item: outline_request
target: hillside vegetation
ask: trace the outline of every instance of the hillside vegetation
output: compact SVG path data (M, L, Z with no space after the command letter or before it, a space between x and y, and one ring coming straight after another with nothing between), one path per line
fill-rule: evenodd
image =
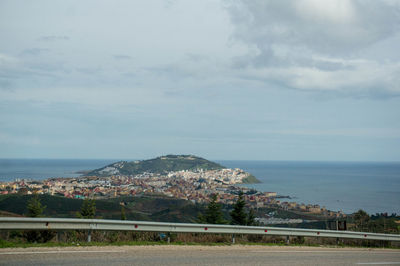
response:
M195 204L189 201L153 195L155 196L124 197L96 200L96 218L113 219L121 219L121 205L124 205L127 220L155 221L164 222L195 222L199 213L203 212L203 207ZM44 212L44 216L48 217L63 218L75 218L82 205L83 200L79 199L71 199L59 196L43 195L39 195L41 203L46 206ZM34 195L25 195L13 194L11 195L0 195L0 212L1 216L15 216L27 214L27 202Z
M106 176L114 174L129 175L134 175L141 174L145 172L158 173L166 173L171 171L192 170L202 169L205 170L212 170L226 168L221 165L217 163L206 160L206 159L191 155L167 155L148 160L136 161L129 162L123 161L114 163L87 173L88 176Z

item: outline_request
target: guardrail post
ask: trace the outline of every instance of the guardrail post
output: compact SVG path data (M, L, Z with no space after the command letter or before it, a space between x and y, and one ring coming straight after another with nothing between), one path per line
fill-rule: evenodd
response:
M87 242L91 242L91 230L88 230L88 233Z
M336 239L336 245L339 245L340 241L338 237Z
M168 232L167 235L167 243L170 244L170 240L171 240L170 236L170 232Z
M286 244L289 245L290 243L290 237L288 236L286 236Z
M57 241L57 242L61 242L61 231L59 230L58 229L56 237Z
M232 244L235 244L235 234L232 234Z

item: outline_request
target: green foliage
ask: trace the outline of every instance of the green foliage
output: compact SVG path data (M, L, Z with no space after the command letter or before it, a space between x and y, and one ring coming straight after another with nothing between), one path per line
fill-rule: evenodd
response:
M199 222L203 223L212 224L224 224L228 223L223 219L223 214L221 210L221 205L215 201L217 201L217 196L218 195L215 194L211 195L211 200L206 209L204 215L200 215L199 218Z
M378 215L370 217L365 211L360 210L353 214L353 218L354 226L352 230L369 232L380 233L390 233L395 234L400 232L400 228L396 222L399 217L394 214L390 216L384 215Z
M354 214L354 218L355 230L358 231L367 231L368 229L368 223L370 219L370 216L364 211L360 209L360 210L355 213Z
M93 199L86 198L83 202L80 212L76 213L79 218L92 219L95 217L96 211L96 207L95 200Z
M233 204L233 209L230 214L231 216L231 224L236 225L246 225L247 223L247 215L244 208L245 208L245 201L243 197L243 192L240 192L239 195L238 199L234 205Z
M42 216L43 213L46 206L42 206L41 202L37 194L35 194L28 202L27 206L28 212L27 216L32 217L38 217Z
M0 238L0 248L6 248L13 247L16 245L13 243Z
M76 217L76 212L80 210L83 200L81 199L75 199L67 198L60 196L53 196L45 194L39 196L42 204L47 206L44 211L43 215L49 217L58 217L67 218ZM0 210L22 215L27 213L26 206L27 208L27 203L34 195L25 195L11 194L9 195L0 195ZM120 219L119 202L115 201L107 200L97 200L96 205L97 209L105 210L108 218ZM111 212L112 216L109 216Z
M245 201L243 196L243 192L240 192L238 198L238 199L234 205L233 204L233 209L230 214L231 218L231 224L236 225L243 225L254 226L259 224L255 221L255 214L253 210L251 208L246 214L245 207Z
M250 175L249 176L243 179L242 182L244 184L251 184L260 183L262 182L255 177L256 176Z
M191 223L196 222L198 213L204 211L203 206L198 204L193 204L191 201L155 195L143 195L141 196L128 196L106 199L96 199L96 216L100 216L105 219L121 219L121 208L120 203L125 202L125 212L127 220L155 221L166 222L176 222ZM44 195L40 195L41 202L48 207L44 211L44 215L48 217L69 218L76 218L77 214L82 206L84 200L80 199L72 199L59 196ZM27 213L26 207L29 200L34 195L21 195L14 194L10 195L0 195L0 211L6 211L8 216L15 214L23 215Z
M46 230L28 230L23 233L23 236L28 242L33 243L43 243L47 242L52 239L55 235L56 234L52 231ZM47 207L42 205L38 195L36 193L34 196L27 201L27 206L28 212L27 216L32 217L39 217L43 216L43 213L46 208Z
M133 175L140 174L146 172L159 173L163 173L171 171L190 170L204 169L205 170L221 169L225 168L219 164L209 161L203 158L198 157L191 155L167 155L148 160L128 162L120 162L121 166L117 167L120 173L124 175ZM99 176L108 175L100 172L104 167L90 172L86 175L92 175ZM107 166L114 167L115 163Z

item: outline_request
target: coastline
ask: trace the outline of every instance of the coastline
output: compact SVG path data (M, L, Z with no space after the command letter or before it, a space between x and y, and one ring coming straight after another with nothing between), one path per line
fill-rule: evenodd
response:
M400 198L397 193L400 189L400 163L358 163L353 164L347 162L343 164L336 162L329 163L323 162L314 163L310 162L239 161L217 161L227 167L234 168L240 168L257 177L262 183L240 185L255 189L259 191L275 191L279 195L289 195L290 199L300 203L311 204L318 204L332 210L341 210L347 214L362 209L373 215L378 212L400 213ZM70 173L99 167L116 160L71 160L53 159L49 160L39 159L32 160L20 159L0 160L0 181L5 182L12 181L19 177L21 179L29 177L33 180L41 180L53 177L60 177L66 172ZM77 178L76 174L68 177Z
M242 184L258 184L262 182L253 175L251 174L247 177L242 179Z

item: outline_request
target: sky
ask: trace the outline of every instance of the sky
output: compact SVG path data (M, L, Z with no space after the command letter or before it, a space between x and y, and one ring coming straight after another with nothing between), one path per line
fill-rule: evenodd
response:
M295 0L279 1L257 0L186 0L106 1L92 0L44 1L0 0L0 158L106 158L145 159L167 154L194 154L208 159L247 160L362 161L400 161L400 1L396 0Z

